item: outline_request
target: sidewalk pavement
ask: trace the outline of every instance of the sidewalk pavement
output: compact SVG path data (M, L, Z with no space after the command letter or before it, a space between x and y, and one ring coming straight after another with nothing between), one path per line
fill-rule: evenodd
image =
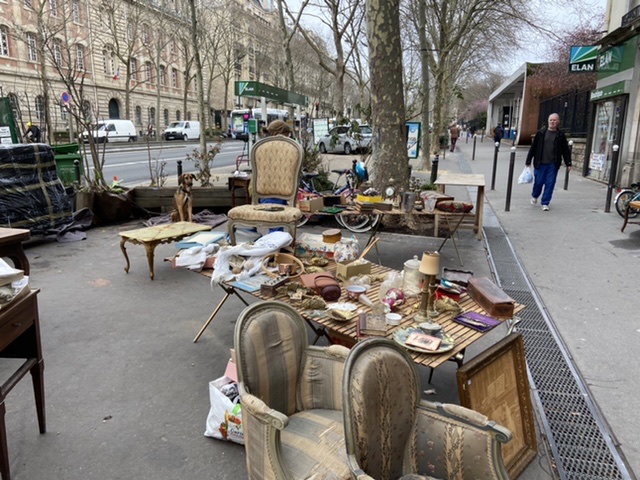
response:
M234 322L245 305L232 296L197 343L191 341L223 296L221 288L211 288L206 277L161 261L177 252L173 244L156 247L155 281L150 281L143 247L127 246L132 268L126 275L117 232L141 227L140 220L88 230L86 241L62 244L36 238L27 245L32 287L40 289L39 310L44 354L48 433L39 435L30 381L22 380L8 396L6 422L13 480L96 480L115 479L194 480L247 478L243 447L202 436L209 407L208 382L222 376L233 342ZM514 184L510 212L503 211L509 147L501 149L495 192L489 190L493 149L491 142L477 143L476 161L471 160L471 143L458 142L457 151L440 161L440 171L459 171L467 167L487 178L485 225L501 225L596 401L601 408L633 470L640 471L637 411L640 387L634 380L638 367L635 287L629 279L637 271L640 255L640 229L633 225L620 234L621 218L615 213L603 214L605 188L572 172L568 191L558 185L549 213L529 204L530 187ZM382 231L379 252L382 264L401 270L405 260L440 245L442 239ZM454 362L448 362L437 370L429 386L427 368L420 371L426 399L447 402L458 402ZM461 231L458 239L464 266L479 276L492 275L492 263L485 242L477 241L470 231ZM540 442L538 456L519 478L530 480L552 477L549 464L553 463ZM467 351L468 360L504 335L507 328L499 327ZM443 266L460 267L453 245L448 241L441 254ZM317 233L336 224L330 219L300 229ZM518 148L514 181L522 167L526 150ZM11 370L3 361L2 376ZM455 195L462 198L469 193L463 189ZM367 258L377 261L375 250ZM357 235L363 243L369 236Z

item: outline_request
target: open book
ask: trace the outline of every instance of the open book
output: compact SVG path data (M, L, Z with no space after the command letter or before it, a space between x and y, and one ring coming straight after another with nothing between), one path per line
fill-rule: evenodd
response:
M405 341L405 345L416 347L424 350L431 351L436 351L439 347L441 343L441 339L433 336L418 332L414 332L409 335Z
M203 231L187 237L180 241L175 244L178 249L184 249L191 248L197 246L206 246L212 243L218 242L224 238L227 232L215 231Z

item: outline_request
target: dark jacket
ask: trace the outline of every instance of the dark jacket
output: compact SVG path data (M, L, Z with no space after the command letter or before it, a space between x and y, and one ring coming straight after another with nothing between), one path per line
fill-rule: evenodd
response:
M554 144L554 154L555 164L557 168L560 168L562 161L564 161L567 167L571 167L571 153L565 133L558 129ZM546 132L546 127L537 132L528 153L525 164L530 166L533 158L534 168L539 168L542 160L544 141L544 136Z

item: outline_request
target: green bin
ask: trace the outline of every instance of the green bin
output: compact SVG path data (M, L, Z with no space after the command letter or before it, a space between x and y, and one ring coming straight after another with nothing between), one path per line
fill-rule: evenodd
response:
M75 153L68 154L59 154L54 155L57 173L59 178L65 186L73 184L76 180L75 166L74 164L75 160L79 160L80 174L82 177L83 171L83 158L81 154Z

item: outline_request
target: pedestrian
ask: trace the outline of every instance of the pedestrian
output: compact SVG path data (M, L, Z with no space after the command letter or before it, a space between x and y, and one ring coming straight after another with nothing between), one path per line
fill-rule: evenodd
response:
M35 143L39 143L40 141L40 135L41 135L39 127L37 125L33 125L31 122L27 122L26 127L27 125L27 129L24 136L29 142Z
M493 131L494 143L501 143L501 141L503 137L503 132L504 132L503 128L499 122L496 127L495 127Z
M525 162L527 166L534 165L534 182L530 204L535 205L542 193L541 206L543 211L549 211L549 206L555 185L558 172L563 160L569 172L571 168L571 153L565 133L558 129L561 117L556 113L552 113L548 118L548 126L539 130L536 134L530 148Z
M450 137L450 152L454 152L456 143L460 135L460 128L457 123L452 124L449 129Z
M264 136L274 136L279 135L287 137L293 137L291 127L285 122L281 120L274 120L265 128L264 126L262 129Z

